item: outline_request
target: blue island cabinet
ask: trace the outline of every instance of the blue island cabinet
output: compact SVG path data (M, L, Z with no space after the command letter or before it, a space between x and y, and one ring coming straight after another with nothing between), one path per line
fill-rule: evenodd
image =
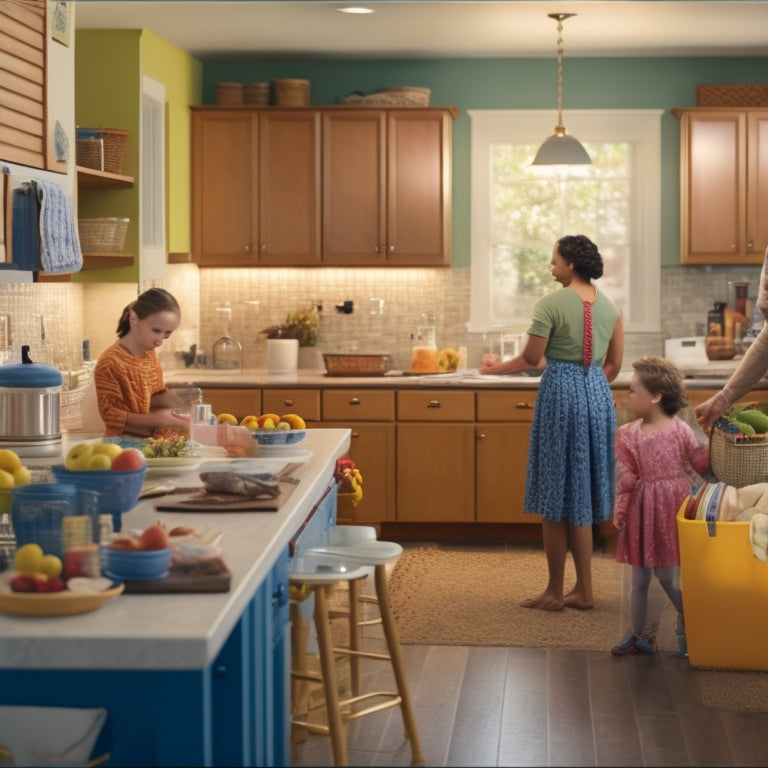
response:
M93 752L94 757L109 752L108 766L280 766L289 764L289 715L288 566L288 549L284 549L249 603L213 663L201 670L40 670L0 668L0 705L106 708L109 716ZM190 597L189 610L194 610L194 596Z

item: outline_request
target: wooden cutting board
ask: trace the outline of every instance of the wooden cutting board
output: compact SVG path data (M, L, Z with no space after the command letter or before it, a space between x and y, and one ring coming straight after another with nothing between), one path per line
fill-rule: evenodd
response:
M124 593L131 594L187 593L227 592L230 588L232 574L226 569L224 573L213 575L197 575L186 573L173 566L169 569L169 575L163 579L148 581L125 581Z

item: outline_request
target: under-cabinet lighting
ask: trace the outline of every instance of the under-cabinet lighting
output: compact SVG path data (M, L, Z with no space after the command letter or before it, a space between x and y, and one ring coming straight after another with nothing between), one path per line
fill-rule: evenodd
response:
M338 12L353 14L369 14L374 13L374 9L363 7L350 6L348 7L337 8Z

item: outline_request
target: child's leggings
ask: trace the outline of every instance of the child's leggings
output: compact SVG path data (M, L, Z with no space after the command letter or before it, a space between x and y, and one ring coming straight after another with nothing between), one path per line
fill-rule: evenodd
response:
M632 583L630 609L632 628L634 632L639 634L645 627L647 618L648 600L648 594L652 573L656 575L657 579L677 611L682 614L683 610L681 591L679 585L679 566L649 568L632 566Z

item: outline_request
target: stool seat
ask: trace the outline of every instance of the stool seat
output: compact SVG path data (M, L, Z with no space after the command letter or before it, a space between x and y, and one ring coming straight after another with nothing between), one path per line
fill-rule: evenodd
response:
M336 559L338 563L361 564L372 566L384 564L394 561L402 554L402 546L394 542L380 541L367 541L362 543L350 545L329 545L311 548L306 552L315 555L325 555Z
M289 573L289 580L293 582L299 582L307 584L327 584L364 578L369 574L369 570L358 562L354 563L350 557L348 562L336 555L319 550L310 549L296 558Z

